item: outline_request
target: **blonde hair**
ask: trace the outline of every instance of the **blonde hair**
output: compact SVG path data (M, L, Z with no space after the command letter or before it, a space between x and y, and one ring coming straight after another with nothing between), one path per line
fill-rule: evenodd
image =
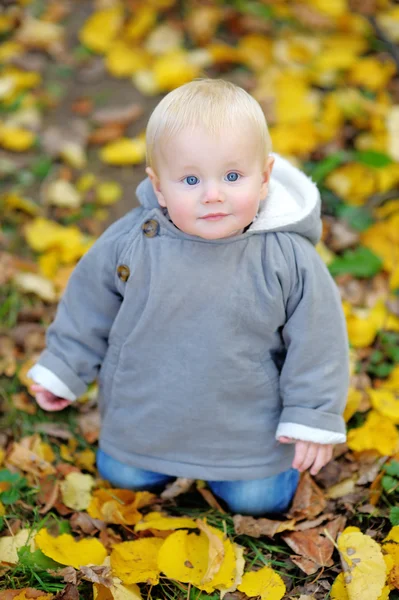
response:
M248 123L253 126L255 133L259 138L260 151L265 155L261 157L265 160L271 149L271 142L266 120L263 112L257 101L243 89L228 81L215 79L199 79L180 86L165 96L156 107L150 117L146 131L147 165L155 168L155 154L161 140L169 139L181 132L183 129L201 127L211 134L217 135L226 127L236 127L243 123Z

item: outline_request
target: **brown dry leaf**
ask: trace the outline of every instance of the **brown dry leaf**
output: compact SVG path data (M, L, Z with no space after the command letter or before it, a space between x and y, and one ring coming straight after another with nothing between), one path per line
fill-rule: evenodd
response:
M95 145L102 145L116 140L120 138L124 135L125 130L126 126L116 123L108 124L98 128L91 132L88 138L88 144Z
M80 512L78 513L74 513L70 519L70 524L72 531L77 532L82 532L87 535L92 535L98 531L104 530L106 526L104 522L98 519L94 519L84 512Z
M88 443L93 443L98 440L100 428L101 421L100 414L98 408L97 408L85 414L79 414L77 419L80 431L85 439Z
M303 519L312 519L321 513L326 508L326 499L322 491L312 478L308 472L304 472L301 477L291 508L287 514L288 518L293 518L298 520Z
M334 546L330 539L325 534L325 529L335 541L338 534L344 530L346 520L344 516L339 516L325 526L322 526L302 532L295 532L281 535L284 540L297 554L314 563L314 569L312 572L310 563L299 561L296 562L301 569L303 565L306 573L311 574L323 566L331 566L333 563L331 559L334 550Z
M110 106L108 107L99 109L94 112L91 118L95 123L103 126L108 125L118 125L125 126L137 120L143 113L143 108L140 104L134 103L134 104L115 107Z
M109 588L113 586L113 579L111 575L111 570L110 566L83 566L80 568L80 572L82 575L82 579L89 581L93 583L97 583Z
M248 516L234 515L233 519L235 531L238 535L247 535L256 538L263 536L273 537L278 533L289 530L291 531L295 530L295 518L288 521L276 521L265 518L255 518Z
M20 595L20 599L33 600L35 599L40 600L49 600L53 598L52 594L47 594L40 590L33 588L27 587L29 588L15 589L9 589L0 591L0 600L12 600L16 597Z
M24 412L31 415L36 414L38 408L36 403L24 392L19 392L21 393L12 394L11 397L12 402L15 408Z
M55 595L52 600L79 600L80 596L79 597L79 592L77 586L71 583L68 583L64 589L60 592Z
M18 443L14 442L10 453L7 458L8 462L25 472L30 473L38 477L43 477L56 473L56 469L47 461L42 458L29 449Z
M54 507L59 499L60 491L59 482L55 482L48 480L44 480L40 486L39 491L38 502L44 501L44 506L38 510L39 514L45 514Z

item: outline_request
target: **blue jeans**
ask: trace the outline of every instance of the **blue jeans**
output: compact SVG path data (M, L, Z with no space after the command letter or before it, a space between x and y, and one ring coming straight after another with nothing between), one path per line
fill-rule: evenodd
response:
M257 516L267 513L273 513L284 512L288 507L296 490L299 479L299 472L294 469L290 469L277 475L261 479L237 481L207 481L208 485L215 495L223 499L233 513ZM120 488L138 490L149 490L164 486L176 478L171 476L132 467L112 458L101 450L97 452L97 468L102 478L108 480L115 486Z

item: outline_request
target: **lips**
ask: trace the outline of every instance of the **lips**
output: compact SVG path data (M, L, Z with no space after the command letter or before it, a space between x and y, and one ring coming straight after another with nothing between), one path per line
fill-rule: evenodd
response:
M215 220L220 219L229 215L225 213L210 213L202 217L201 218L201 219L210 220Z

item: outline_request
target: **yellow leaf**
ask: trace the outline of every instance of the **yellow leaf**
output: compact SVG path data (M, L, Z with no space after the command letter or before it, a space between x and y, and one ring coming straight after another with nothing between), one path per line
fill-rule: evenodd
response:
M387 569L379 544L370 537L359 532L354 532L350 533L344 533L339 536L337 543L340 553L345 574L344 579L349 599L352 600L377 600L381 593L385 584Z
M200 75L201 69L189 61L188 53L181 50L174 50L156 58L153 67L153 71L156 83L161 91L169 91L192 80Z
M35 216L39 214L41 210L40 206L35 202L32 199L23 197L15 193L9 193L4 197L6 209L7 208L14 210L20 210L31 216Z
M0 63L4 64L7 63L16 57L24 52L23 46L12 40L7 41L3 42L0 48Z
M122 188L119 184L115 182L110 181L101 183L96 187L96 202L102 205L112 205L120 199L122 195Z
M373 408L379 412L382 415L390 419L394 424L399 425L399 401L396 394L392 391L384 388L378 389L372 389L368 388L367 392L370 397Z
M141 48L131 46L124 39L118 40L112 45L105 62L107 70L115 77L126 77L131 76L143 69L146 69L150 64L150 58L147 52Z
M255 71L262 71L266 66L272 62L273 43L270 39L259 34L249 34L239 38L238 49L240 56L241 62Z
M5 507L4 506L2 502L0 500L0 517L4 516L6 513Z
M383 542L391 541L395 542L399 544L399 526L398 525L394 526L393 526L385 538L384 538ZM398 557L399 555L399 545L398 547Z
M369 346L373 341L377 333L377 325L373 320L369 318L369 312L364 311L364 315L359 312L356 314L350 314L346 320L349 339L352 346L356 348L363 348Z
M95 473L96 471L95 463L96 461L96 456L94 451L89 448L87 448L80 452L76 453L76 465L80 468Z
M30 449L19 443L14 442L11 451L8 456L8 461L23 471L30 473L38 477L46 477L44 476L55 474L56 470L51 464Z
M79 38L82 44L94 52L101 53L105 53L110 49L112 44L119 32L123 23L124 11L122 3L117 3L116 5L108 9L98 11L88 18L79 34Z
M122 138L106 145L100 150L100 157L103 162L113 165L121 165L119 166L137 164L144 162L146 154L146 147L144 139L138 137L132 139L126 138Z
M362 164L353 162L339 167L327 176L325 182L326 186L333 190L336 194L343 198L349 205L362 205L369 196L378 190L378 183L374 169Z
M260 596L262 600L280 600L284 596L286 589L285 585L282 579L272 568L265 566L258 571L245 573L243 577L242 582L237 589L243 592L249 597L256 596Z
M93 594L94 600L142 600L142 598L139 587L135 584L127 586L123 585L118 578L114 577L112 586L108 588L100 584L93 584Z
M387 417L380 415L377 411L371 410L368 415L365 423L361 427L349 430L347 443L349 448L355 451L376 450L382 455L392 455L397 449L399 441L399 434L394 424Z
M397 364L391 372L388 378L383 381L382 385L382 389L390 390L395 391L399 390L399 364Z
M345 583L344 578L344 573L339 573L339 574L334 581L331 590L331 595L330 593L331 600L350 600L348 594Z
M220 596L222 600L225 595L230 592L234 592L242 581L244 571L245 563L244 552L244 548L236 544L233 544L234 551L235 557L235 573L234 580L230 587L219 586L218 588L222 594Z
M111 565L114 574L121 579L124 584L145 583L152 585L158 584L160 571L157 560L159 551L165 540L158 538L153 538L144 538L132 541L124 542L114 545L111 555Z
M208 538L209 543L208 550L208 563L207 570L202 579L200 587L209 593L216 589L223 589L230 588L233 584L237 575L236 566L236 555L233 544L221 531L208 525L205 521L197 520L197 524L200 530L203 531Z
M52 537L44 527L38 533L35 538L35 542L39 548L45 555L62 564L78 568L82 566L91 564L96 565L101 565L107 555L107 551L98 539L94 538L77 541L69 534L63 534L57 537Z
M208 551L209 543L207 537L202 533L198 535L181 530L172 533L165 541L159 551L158 558L158 564L159 568L168 578L192 584L200 588L202 579L207 569L208 563Z
M19 549L27 545L28 545L33 552L34 546L34 542L32 538L30 538L31 534L30 530L26 529L22 529L16 534L12 536L5 536L0 538L0 563L4 562L12 564L17 564L19 560L17 552Z
M36 595L32 596L32 591L37 591L32 588L23 588L16 596L12 596L12 600L32 600L32 598L35 598L35 600L51 600L53 597L53 595L49 593L48 594L43 592L39 595ZM7 591L4 592L7 594Z
M134 15L127 22L124 28L123 34L130 40L134 42L140 42L149 31L153 28L156 23L157 17L157 13L152 6L144 5L136 10Z
M348 393L347 401L344 413L344 418L347 423L351 418L357 411L360 405L362 399L362 395L361 391L354 388L350 386Z
M91 517L101 519L108 523L135 525L141 520L142 516L138 509L151 503L155 499L154 495L148 492L134 492L129 490L113 489L100 489L93 492L92 499L87 511Z
M287 155L291 154L300 156L305 155L315 149L319 142L317 130L314 122L307 120L291 123L283 123L270 127L270 133L275 151Z
M44 253L39 257L38 261L40 272L44 277L48 279L52 279L56 274L61 261L61 256L59 250L55 249Z
M137 524L134 529L136 532L148 529L152 529L166 531L171 530L197 528L197 524L194 520L187 517L173 517L165 516L157 512L151 512L144 517L143 521Z
M385 89L396 70L394 63L390 61L383 62L372 55L368 57L360 58L354 64L348 75L349 82L354 85L364 87L375 92L379 90Z
M64 481L61 482L61 491L64 504L68 507L78 511L86 510L90 503L91 499L91 491L94 485L94 480L92 476L76 472L71 472L66 476Z
M5 127L0 127L0 145L7 150L17 152L21 152L27 150L32 147L36 139L36 134L32 132L21 128L4 126Z

